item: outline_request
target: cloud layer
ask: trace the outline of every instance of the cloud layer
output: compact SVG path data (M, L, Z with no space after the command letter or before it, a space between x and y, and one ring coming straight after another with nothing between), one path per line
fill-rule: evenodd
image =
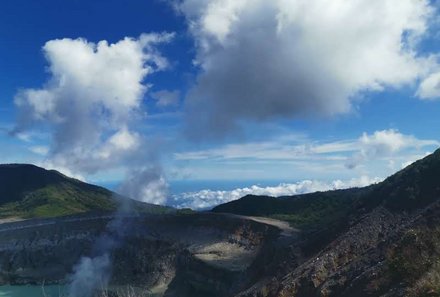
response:
M203 149L182 151L174 153L174 162L181 166L180 172L185 175L187 179L206 180L279 180L333 180L340 179L347 180L353 177L366 176L379 176L386 177L412 162L423 157L437 149L440 145L438 140L426 138L418 138L410 134L403 133L393 129L362 133L356 138L315 138L293 134L289 135L284 133L265 136L264 140L248 142L238 142L221 145L211 146Z
M175 153L175 159L188 161L195 160L234 160L241 159L293 161L298 160L321 161L326 161L346 162L347 168L353 168L369 160L378 160L376 159L395 157L404 150L408 149L417 150L428 147L435 147L440 145L439 141L428 139L419 139L411 135L404 134L394 129L379 130L369 134L365 132L357 139L352 139L329 142L319 141L319 142L308 139L300 138L298 143L298 137L294 135L291 137L286 136L267 141L229 144L211 149Z
M186 99L190 135L197 138L215 137L227 133L243 120L261 121L282 117L330 116L350 111L353 102L365 91L379 91L388 87L398 88L414 82L429 71L435 63L435 57L421 56L417 51L417 42L425 36L433 9L428 0L417 1L411 0L396 1L392 0L377 1L359 0L354 1L296 0L183 0L177 4L177 9L186 17L197 47L196 64L201 68L196 83Z
M336 180L332 182L324 182L312 180L307 180L296 183L289 184L283 183L273 187L261 187L257 185L244 188L239 188L229 191L222 191L204 190L196 192L191 192L175 195L169 203L173 206L180 208L205 209L208 209L220 204L236 200L246 195L266 195L275 197L293 195L308 193L319 191L323 191L356 187L362 187L379 182L383 179L377 178L370 178L366 176L363 176L359 178L354 178L348 181Z

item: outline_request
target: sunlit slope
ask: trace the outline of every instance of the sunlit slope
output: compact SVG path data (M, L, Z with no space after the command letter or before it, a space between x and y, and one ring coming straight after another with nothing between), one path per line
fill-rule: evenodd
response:
M6 164L0 166L0 218L29 218L52 217L76 214L94 211L102 211L106 212L116 210L125 198L101 187L85 183L66 176L54 170L47 170L33 165L23 164ZM128 200L128 204L132 205L134 210L153 212L165 212L170 210L169 208L143 203L132 200Z

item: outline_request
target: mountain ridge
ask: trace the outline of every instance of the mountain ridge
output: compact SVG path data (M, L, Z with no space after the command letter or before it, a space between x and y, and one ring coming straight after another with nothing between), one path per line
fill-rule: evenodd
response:
M127 203L133 210L159 212L165 212L170 210L170 208L141 202L130 199L99 186L89 184L67 176L55 170L49 170L30 164L22 164L14 163L12 164L0 164L0 218L23 218L21 219L52 217L70 215L88 212L99 211L109 212L117 210L122 203Z
M239 199L214 207L211 211L242 215L257 216L266 216L284 219L291 222L296 227L303 227L308 223L300 221L309 219L311 226L314 223L309 214L320 209L323 217L316 218L317 221L325 219L329 213L338 211L345 207L347 202L353 204L344 212L364 212L380 205L395 211L408 211L428 205L440 197L440 186L436 177L440 176L440 148L433 153L411 164L380 182L369 186L337 190L324 191L288 196L276 197L260 195L247 195ZM299 215L297 219L293 218L294 214Z

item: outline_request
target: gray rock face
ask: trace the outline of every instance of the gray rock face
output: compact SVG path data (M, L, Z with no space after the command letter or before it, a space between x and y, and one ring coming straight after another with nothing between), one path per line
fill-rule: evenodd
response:
M239 291L253 277L253 270L248 268L266 252L265 246L280 232L277 228L242 218L228 216L217 214L192 214L190 215L156 215L121 218L121 225L123 237L111 252L112 264L111 285L122 285L129 284L148 289L154 293L165 296L227 296ZM112 216L89 215L55 219L33 220L0 224L0 284L20 284L65 283L74 266L82 256L89 256L92 252L96 239L107 230L107 226Z
M273 271L250 287L236 295L236 297L323 297L412 296L434 296L440 286L436 278L431 282L431 277L439 272L439 268L436 264L440 251L439 239L440 235L440 202L437 201L426 207L411 213L403 212L394 212L380 206L351 222L349 228L340 234L336 234L326 247L318 252L306 257L302 257L307 251L308 245L307 241L293 243L297 248L286 252L283 256L286 260L277 262L276 267ZM296 255L293 260L289 260L289 255ZM272 272L279 270L279 274Z
M405 254L417 256L417 252L440 241L440 203L436 202L424 208L411 213L391 211L385 207L379 206L364 214L354 216L347 229L335 234L320 251L309 253L311 242L300 231L267 219L208 213L184 215L172 214L120 218L122 239L111 252L112 266L111 286L131 285L148 290L156 296L179 297L224 297L235 296L239 297L336 296L422 296L416 294L408 295L412 280L420 278L418 266L429 265L421 269L423 273L431 269L430 261L440 254L440 246L434 248L432 254L406 262ZM93 248L97 238L109 230L107 226L112 220L111 216L92 216L88 215L46 220L34 220L0 224L0 284L18 284L65 283L74 266L82 256L93 256ZM395 272L390 270L395 264L410 268Z

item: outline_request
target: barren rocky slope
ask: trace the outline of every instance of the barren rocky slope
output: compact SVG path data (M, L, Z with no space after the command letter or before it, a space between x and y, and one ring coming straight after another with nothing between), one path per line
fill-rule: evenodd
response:
M149 290L159 296L231 296L254 277L255 271L249 269L255 260L267 253L266 246L280 233L277 228L242 218L206 213L208 214L183 214L128 216L120 218L124 236L112 253L112 285L132 285ZM90 256L97 237L103 233L114 216L106 215L89 215L75 216L52 219L31 220L0 225L0 284L17 284L66 283L73 267L82 256Z
M336 217L329 214L327 219L321 217L318 221L326 224L316 225L309 229L305 226L301 234L301 239L290 244L290 250L286 250L284 257L275 267L248 289L242 291L238 296L272 296L276 297L299 296L440 296L440 197L440 150L413 164L379 184L362 189L289 197L285 197L274 203L283 203L285 208L278 208L272 204L270 209L258 206L258 200L266 204L271 198L254 199L253 212L244 207L251 198L221 206L214 210L227 210L235 213L258 214L265 211L268 216L294 216L295 220L304 214L300 208L289 213L286 204L306 204L306 210L312 199L319 199L337 194L349 205L348 211Z

